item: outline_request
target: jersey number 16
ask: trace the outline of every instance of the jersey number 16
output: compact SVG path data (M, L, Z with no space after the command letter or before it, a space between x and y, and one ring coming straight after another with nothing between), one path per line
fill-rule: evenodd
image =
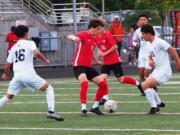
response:
M19 49L21 50L17 50L15 53L16 58L15 62L24 61L25 57L24 53L25 51L25 49Z

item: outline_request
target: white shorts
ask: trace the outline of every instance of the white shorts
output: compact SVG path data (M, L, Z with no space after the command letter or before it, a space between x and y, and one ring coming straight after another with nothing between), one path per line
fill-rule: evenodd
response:
M149 76L153 76L151 77L155 78L156 81L160 84L162 84L168 81L172 75L172 72L166 72L168 71L164 72L163 72L159 70L155 69L156 70L153 70L152 74Z
M8 89L8 93L14 95L18 94L22 89L22 88L26 87L29 88L30 91L35 92L35 90L37 90L44 86L44 85L46 82L46 80L45 80L38 75L34 72L25 72L16 74L15 75L11 81L10 81Z
M138 68L142 68L151 69L153 68L149 66L148 59L146 58L141 58L143 59L138 59Z

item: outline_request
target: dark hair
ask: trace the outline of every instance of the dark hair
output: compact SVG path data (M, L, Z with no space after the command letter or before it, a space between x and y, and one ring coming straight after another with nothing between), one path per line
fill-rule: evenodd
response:
M20 38L25 36L25 35L28 31L28 27L23 25L18 25L20 26L17 26L14 32L17 37Z
M11 28L11 32L14 32L16 28L17 27L13 26Z
M103 21L102 21L99 19L94 19L90 20L88 27L88 29L92 28L96 28L100 26L104 27L104 25Z
M134 25L130 25L130 28L133 28L135 31L137 29L137 25L133 24Z
M144 17L148 19L150 18L146 15L144 14L140 14L142 15L139 15L138 20L142 17Z
M151 35L155 35L155 32L152 26L153 25L148 24L147 25L143 25L141 28L141 32L153 34Z

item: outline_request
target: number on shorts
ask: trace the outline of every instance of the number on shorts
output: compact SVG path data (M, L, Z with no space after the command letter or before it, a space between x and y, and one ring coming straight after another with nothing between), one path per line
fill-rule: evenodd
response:
M16 58L15 62L24 61L25 57L24 53L25 51L25 49L21 49L15 52Z

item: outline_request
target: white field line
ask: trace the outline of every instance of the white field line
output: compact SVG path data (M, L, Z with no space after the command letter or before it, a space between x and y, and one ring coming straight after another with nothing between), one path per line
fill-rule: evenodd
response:
M139 96L139 93L110 93L110 96ZM34 97L45 96L45 94L19 94L15 97L32 97L30 96ZM79 93L75 94L55 94L56 97L61 96L59 97L64 97L69 96L70 97L75 96L79 96ZM160 93L160 92L157 94L166 96L175 95L180 95L180 92L165 93ZM88 95L93 96L96 94L94 93L88 93ZM3 96L4 92L2 92L1 96Z
M107 115L118 115L122 114L123 116L123 114L128 115L147 115L147 112L120 112L110 113L102 112L105 113ZM47 114L47 112L0 112L0 114L17 114L18 116L18 114L33 115L35 114L39 115L43 114ZM179 113L177 112L172 113L166 112L160 112L155 115L180 115L180 111ZM80 114L80 112L59 112L57 113L64 114ZM91 114L93 113L89 112L87 112Z
M24 102L8 102L8 104L18 105L21 104L47 104L47 102L45 101L38 101L30 102L26 102L22 101ZM147 102L145 101L117 101L118 104L147 104ZM79 104L80 102L76 100L77 101L71 101L73 100L69 101L57 101L56 104ZM180 101L166 101L166 103L171 104L179 104L180 102ZM95 103L91 101L89 102L87 103Z
M40 128L34 127L18 127L20 128L16 127L0 127L0 130L47 130L45 131L49 130L53 131L52 130L56 131L54 130L61 131L101 131L99 132L104 131L109 131L113 132L111 131L120 132L130 132L128 131L135 132L180 132L180 130L176 129L178 130L170 129L134 129L136 128L132 129L117 129L119 128L115 129L99 128L48 128L38 127Z
M59 80L50 82L52 84L61 84L74 85L78 85L79 87L79 82L75 81L67 82L69 81L57 81ZM180 84L180 81L170 81L168 82L167 82L163 85L169 85ZM119 85L120 84L116 81L114 80L112 81L108 81L108 84L115 84ZM0 83L0 86L8 86L8 83ZM92 84L91 82L90 84Z

